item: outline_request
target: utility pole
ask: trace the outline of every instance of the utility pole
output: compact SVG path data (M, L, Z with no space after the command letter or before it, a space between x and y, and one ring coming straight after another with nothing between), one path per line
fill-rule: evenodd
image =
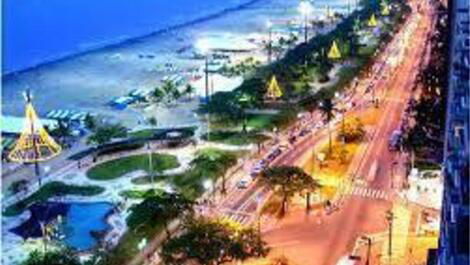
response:
M148 144L148 153L149 165L149 169L150 179L153 186L154 184L154 179L153 168L152 155L152 151L151 146L149 141Z
M270 64L272 61L272 24L269 20L267 23L268 31L268 63Z
M209 62L208 55L206 52L205 57L205 90L206 102L209 102L209 77L208 79L209 69L208 70Z

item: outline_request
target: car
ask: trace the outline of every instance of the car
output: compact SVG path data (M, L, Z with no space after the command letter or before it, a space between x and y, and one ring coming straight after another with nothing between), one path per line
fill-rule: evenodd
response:
M244 178L240 180L236 183L236 187L239 189L246 189L250 183L250 180L246 178Z
M300 137L302 137L306 135L311 131L307 129L303 129L299 134Z
M402 130L394 130L391 135L389 141L389 143L388 147L390 151L396 151L398 150L401 139L402 132L400 131Z

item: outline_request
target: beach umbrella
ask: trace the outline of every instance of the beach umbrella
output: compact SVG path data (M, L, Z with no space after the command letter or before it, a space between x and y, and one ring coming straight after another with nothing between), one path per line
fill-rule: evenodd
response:
M267 90L266 96L267 98L276 99L280 98L283 94L281 88L280 88L276 78L275 75L273 75L269 83Z
M336 42L337 41L333 41L333 42L328 53L328 58L331 59L341 59L341 53Z

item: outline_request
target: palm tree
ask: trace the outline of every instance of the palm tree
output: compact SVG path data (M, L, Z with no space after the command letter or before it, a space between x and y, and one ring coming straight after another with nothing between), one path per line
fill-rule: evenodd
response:
M90 130L94 130L96 127L96 121L94 117L92 115L88 114L85 117L84 124L85 122L85 127Z
M194 94L196 89L195 88L195 87L188 83L186 86L184 91L183 94L188 95L189 98L192 99L193 95Z
M43 252L40 252L36 250L28 254L28 258L19 264L23 265L52 265L50 264L59 265L81 265L80 259L72 250L66 249L60 249L56 250Z
M320 187L320 184L309 175L302 169L298 167L286 166L280 166L267 169L261 173L261 181L269 186L282 197L281 210L280 215L281 217L285 215L289 199L296 194L306 192L306 211L310 210L310 193Z
M51 135L58 137L59 141L63 144L66 142L67 138L71 136L72 134L71 128L69 124L66 122L62 120L59 120L56 128L55 128L51 131Z
M334 112L336 109L331 98L328 98L319 104L319 110L321 111L325 121L327 122L329 138L329 151L331 154L332 149L332 145L331 126L331 120L335 117Z
M237 163L237 157L233 153L229 153L217 151L211 152L203 152L193 159L190 164L194 172L198 175L208 179L215 179L220 176L222 179L222 187L221 192L224 193L226 192L226 171Z
M105 144L110 142L113 138L124 137L128 134L127 133L126 128L119 124L114 124L116 125L104 125L96 128L96 129L93 134L88 137L87 142L89 144L91 144L95 146L95 151L97 152L94 152L93 161L96 161L97 155L97 154L99 147Z

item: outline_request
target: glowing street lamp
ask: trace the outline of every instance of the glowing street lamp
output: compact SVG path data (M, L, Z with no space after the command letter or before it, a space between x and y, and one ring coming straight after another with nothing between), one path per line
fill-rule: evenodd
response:
M301 13L304 18L304 39L305 43L307 42L308 38L308 17L313 11L313 7L309 1L301 1L298 8L299 13Z
M268 63L271 63L272 59L272 23L269 19L268 21L267 19L266 26L268 30Z

